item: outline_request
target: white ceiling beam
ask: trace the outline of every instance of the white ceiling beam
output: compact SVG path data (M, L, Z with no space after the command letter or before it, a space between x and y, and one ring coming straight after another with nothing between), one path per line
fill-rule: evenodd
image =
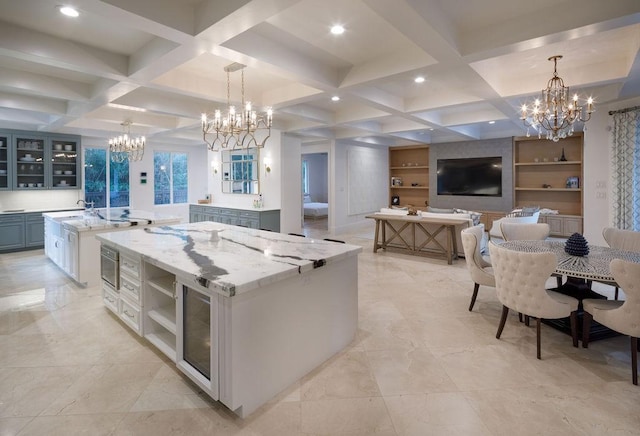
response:
M13 25L5 22L0 22L0 54L5 54L29 61L73 70L102 77L118 79L126 76L128 69L128 58L123 55L112 53L82 44L55 38L43 33Z
M92 89L91 85L87 84L59 78L54 78L50 76L9 69L0 67L0 88L10 92L18 92L33 95L40 95L47 98L54 98L66 100L86 100L90 98Z

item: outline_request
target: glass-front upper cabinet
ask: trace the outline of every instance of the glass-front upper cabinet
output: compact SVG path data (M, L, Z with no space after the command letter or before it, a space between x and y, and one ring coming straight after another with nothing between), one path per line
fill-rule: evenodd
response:
M11 136L7 134L0 132L0 190L6 190L11 188L11 183L10 178L12 174L11 167Z
M259 194L259 153L258 149L250 149L246 150L222 151L222 193L255 194Z
M52 138L50 145L51 161L51 179L50 186L56 189L60 189L69 188L76 189L80 186L79 161L79 141L72 137L62 137L58 138Z
M45 151L46 138L42 136L37 136L29 134L15 134L13 137L13 142L15 146L15 152L13 155L13 162L15 171L14 184L14 189L23 190L44 189L46 186L45 172L46 162L46 149Z

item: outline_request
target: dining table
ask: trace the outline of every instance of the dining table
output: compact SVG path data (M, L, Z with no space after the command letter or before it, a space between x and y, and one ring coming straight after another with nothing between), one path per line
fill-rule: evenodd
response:
M557 258L557 263L554 275L566 276L566 281L552 290L577 298L580 302L578 311L579 323L578 321L579 337L582 337L582 305L581 300L587 298L595 298L606 299L606 297L592 290L591 282L599 282L613 286L618 286L615 279L610 270L610 262L615 259L622 259L629 262L640 263L640 253L621 250L603 246L588 245L589 251L585 256L576 256L565 252L565 241L552 240L530 241L520 240L500 243L501 247L520 252L553 252ZM596 340L618 335L615 332L593 321L590 333L590 340ZM569 317L556 320L543 320L544 323L570 335Z

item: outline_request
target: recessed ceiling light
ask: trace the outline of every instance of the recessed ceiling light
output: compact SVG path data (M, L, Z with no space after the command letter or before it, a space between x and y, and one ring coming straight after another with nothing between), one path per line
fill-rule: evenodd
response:
M332 96L331 100L335 102L339 101L340 99L340 97L336 95L337 96Z
M336 24L338 25L333 25L330 30L332 34L336 35L340 35L344 33L345 29L342 25Z
M417 76L414 80L415 83L423 83L425 81L425 77L423 76Z
M60 12L61 13L66 16L72 17L76 17L80 16L78 10L70 6L59 6L58 8Z
M429 128L430 131L434 131L434 128Z
M495 124L495 121L491 120L493 121L489 121L488 124Z

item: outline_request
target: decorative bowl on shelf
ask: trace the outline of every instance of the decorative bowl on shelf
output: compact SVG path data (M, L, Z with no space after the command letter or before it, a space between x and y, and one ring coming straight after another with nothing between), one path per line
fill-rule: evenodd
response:
M54 170L54 175L61 175L62 173L62 171L60 170Z
M66 175L71 175L74 173L70 170L65 170L64 173Z
M73 145L69 144L66 144L64 147L65 150L68 151L72 151L73 149Z

